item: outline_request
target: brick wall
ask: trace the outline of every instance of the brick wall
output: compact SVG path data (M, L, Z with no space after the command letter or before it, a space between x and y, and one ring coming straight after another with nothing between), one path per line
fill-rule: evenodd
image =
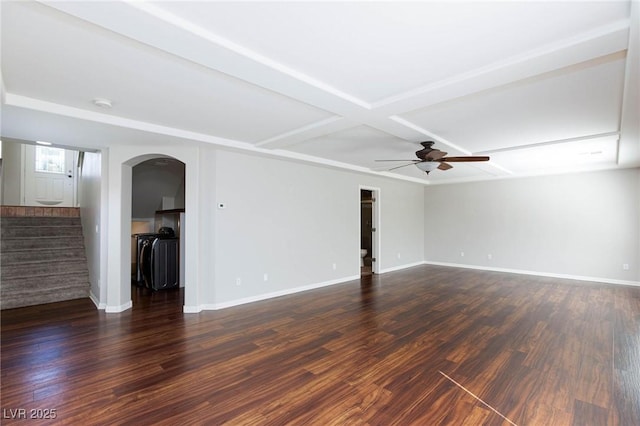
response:
M0 216L5 217L80 217L80 208L60 207L43 207L21 206L0 206Z

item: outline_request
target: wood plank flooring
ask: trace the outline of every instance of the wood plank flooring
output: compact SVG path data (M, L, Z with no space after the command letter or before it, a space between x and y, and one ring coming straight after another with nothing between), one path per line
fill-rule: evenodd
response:
M120 314L100 313L87 299L2 311L1 391L2 424L80 424L337 425L640 425L640 288L431 266L421 266L316 290L222 310L182 315L182 295L178 290L151 295L134 292L134 309ZM26 417L55 413L55 419L23 420L21 408Z

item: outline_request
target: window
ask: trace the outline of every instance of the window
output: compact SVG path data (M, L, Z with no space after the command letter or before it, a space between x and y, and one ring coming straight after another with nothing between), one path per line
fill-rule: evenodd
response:
M65 149L37 146L35 154L35 172L60 173L65 173Z

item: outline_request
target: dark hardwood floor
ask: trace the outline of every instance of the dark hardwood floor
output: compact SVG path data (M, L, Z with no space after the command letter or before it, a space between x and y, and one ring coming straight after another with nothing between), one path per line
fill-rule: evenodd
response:
M97 311L88 299L3 311L1 334L2 424L116 424L353 425L640 425L640 288L421 265L404 271L364 277L358 281L218 311L182 315L182 293L173 291L150 295L134 292L134 309L118 315ZM56 419L23 420L22 415L48 416Z

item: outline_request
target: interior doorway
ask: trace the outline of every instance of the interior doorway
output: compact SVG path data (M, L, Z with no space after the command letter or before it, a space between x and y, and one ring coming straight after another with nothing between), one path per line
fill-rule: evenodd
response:
M185 164L177 159L168 157L155 157L139 163L132 167L131 214L131 268L132 298L138 302L173 297L177 302L178 309L182 306L182 297L175 297L168 293L181 293L185 283L185 240L183 230L185 219Z
M376 188L370 188L360 187L360 268L361 276L371 275L379 272L379 237L380 233L378 220L379 218L378 204L379 200L379 190Z

